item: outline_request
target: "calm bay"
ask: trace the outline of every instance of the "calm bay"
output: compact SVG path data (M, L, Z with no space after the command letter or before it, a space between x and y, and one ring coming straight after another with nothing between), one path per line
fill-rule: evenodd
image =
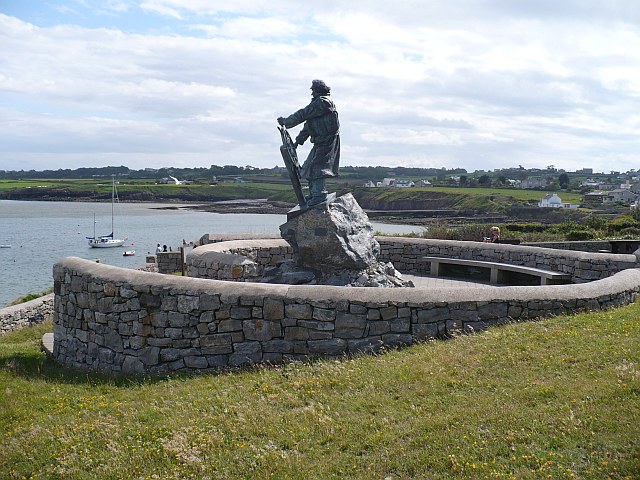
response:
M73 256L127 268L134 268L144 263L146 254L154 252L157 243L177 249L184 241L195 242L206 233L278 233L280 225L286 222L286 215L262 214L220 214L190 210L183 205L169 204L121 203L116 206L114 235L118 238L128 237L123 247L101 249L89 248L86 237L94 235L94 213L96 219L95 228L98 235L111 233L111 205L106 203L82 202L0 201L0 250L0 309L17 298L28 293L39 293L53 286L52 267L61 258ZM390 234L420 231L420 226L383 224L372 222L376 231ZM123 256L124 250L135 250L135 256Z

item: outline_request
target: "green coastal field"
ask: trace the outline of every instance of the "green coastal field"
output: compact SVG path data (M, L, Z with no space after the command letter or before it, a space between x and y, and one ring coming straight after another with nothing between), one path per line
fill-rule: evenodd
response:
M118 181L117 190L120 201L212 201L242 199L273 198L293 201L294 196L290 186L276 183L225 183L216 185L202 184L157 184L152 180L126 180ZM112 187L110 179L34 179L32 180L0 180L0 198L31 200L80 200L97 201L110 199Z
M0 339L0 478L7 479L371 479L500 478L523 479L631 479L640 478L640 303L609 311L558 317L536 322L514 324L446 341L434 341L377 355L215 374L148 379L116 379L62 370L39 351L39 339L52 325L23 329Z

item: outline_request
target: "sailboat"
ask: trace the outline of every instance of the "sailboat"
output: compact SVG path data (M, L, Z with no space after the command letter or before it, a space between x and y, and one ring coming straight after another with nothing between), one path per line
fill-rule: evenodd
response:
M95 213L94 216L94 237L87 237L89 246L93 248L101 248L120 247L125 243L126 239L120 239L114 238L114 207L116 199L116 189L115 176L112 179L112 190L111 213L111 233L107 235L96 236L95 225L96 227Z

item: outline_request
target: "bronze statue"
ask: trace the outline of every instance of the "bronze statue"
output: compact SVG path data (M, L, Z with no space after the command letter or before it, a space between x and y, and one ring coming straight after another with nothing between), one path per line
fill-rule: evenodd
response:
M309 186L310 195L301 201L301 193L296 192L301 206L312 206L327 201L326 178L338 175L340 152L340 143L338 114L334 104L330 97L330 87L321 80L313 80L311 87L313 98L309 105L287 117L280 117L276 120L284 128L280 128L283 139L283 146L281 150L287 164L287 154L294 157L287 165L292 174L292 182L296 191L295 177L307 179ZM297 156L294 152L298 145L302 145L309 138L314 145L301 168L297 166ZM295 143L291 143L290 136L288 145L286 128L292 128L304 122L304 126L297 136ZM292 173L292 168L300 169Z

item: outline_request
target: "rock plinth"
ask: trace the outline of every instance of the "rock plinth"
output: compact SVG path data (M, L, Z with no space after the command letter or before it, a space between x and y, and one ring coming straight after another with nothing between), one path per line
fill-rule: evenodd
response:
M297 266L316 272L334 272L338 270L362 270L376 262L376 258L380 251L380 247L374 236L374 232L366 214L351 194L346 194L329 203L319 205L311 208L280 226L281 236L292 246Z
M270 271L266 271L263 281L273 283L341 285L346 286L395 287L413 287L412 282L405 282L391 263L383 264L376 260L381 248L374 236L373 228L367 216L350 193L336 199L309 209L298 214L280 227L281 235L292 247L294 260L290 262L285 262Z

